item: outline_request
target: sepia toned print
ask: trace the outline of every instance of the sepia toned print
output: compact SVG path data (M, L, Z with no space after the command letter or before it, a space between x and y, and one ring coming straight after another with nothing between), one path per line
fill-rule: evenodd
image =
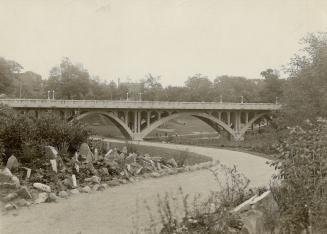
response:
M86 234L90 233L169 234L238 233L261 234L267 233L300 234L314 234L327 233L326 155L327 129L327 2L320 0L278 0L274 1L258 0L138 0L76 0L40 1L0 0L0 185L0 233L10 234L23 233L39 234L48 233Z

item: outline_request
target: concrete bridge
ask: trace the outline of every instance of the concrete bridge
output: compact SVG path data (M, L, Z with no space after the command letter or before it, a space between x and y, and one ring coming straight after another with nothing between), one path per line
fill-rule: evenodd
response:
M110 119L121 131L126 138L136 140L142 140L152 131L168 121L185 116L193 116L203 121L216 130L224 129L236 140L242 140L246 131L250 128L253 123L262 118L271 118L272 112L280 109L281 105L270 103L227 103L205 102L175 102L129 101L95 100L59 100L37 99L0 99L0 103L7 105L23 113L35 115L36 118L47 112L51 112L68 121L75 119L80 120L91 114L97 114L102 115Z

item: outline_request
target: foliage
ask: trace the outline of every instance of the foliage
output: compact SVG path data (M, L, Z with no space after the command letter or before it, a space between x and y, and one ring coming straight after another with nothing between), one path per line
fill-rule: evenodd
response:
M302 124L304 120L309 119L313 121L318 117L327 117L327 93L326 95L327 83L327 37L327 33L320 33L318 34L310 34L302 40L304 46L303 50L292 58L287 68L289 78L285 84L283 101L285 104L285 110L284 108L286 125L293 126Z
M43 152L43 146L47 145L51 145L66 153L67 149L71 151L75 151L81 143L86 141L89 135L89 133L81 123L75 121L68 123L62 120L58 117L50 114L46 114L37 119L29 115L20 114L9 109L0 110L0 141L2 142L5 156L2 160L6 161L11 154L14 154L17 158L23 162L30 163L35 159L41 157Z
M12 85L13 82L16 78L16 74L20 72L20 71L23 67L21 65L14 61L4 59L3 57L0 57L0 94L7 94L7 95L11 94L13 88Z
M208 197L204 197L199 194L195 195L192 199L189 194L184 194L182 189L180 188L177 195L167 193L163 196L158 195L158 210L160 222L160 233L165 234L172 233L179 234L194 233L192 234L209 233L227 233L230 227L237 228L241 228L238 216L229 211L253 195L248 188L249 180L240 173L239 173L235 167L231 168L221 165L217 169L212 171L217 181L217 187L218 191L211 192ZM151 223L142 231L138 226L133 233L157 233L158 223L156 223L153 212L147 205ZM221 178L225 179L224 183Z
M282 221L282 226L284 233L299 233L304 229L308 229L312 226L322 229L327 222L327 195L326 191L327 179L327 148L326 144L327 140L326 135L327 132L326 123L319 122L314 125L309 123L302 127L297 127L291 128L288 137L281 142L277 147L278 153L276 160L271 163L278 172L276 179L280 181L280 185L274 186L271 189L280 210Z

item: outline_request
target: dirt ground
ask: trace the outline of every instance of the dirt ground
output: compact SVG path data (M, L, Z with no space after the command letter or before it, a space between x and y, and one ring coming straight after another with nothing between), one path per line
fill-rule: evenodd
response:
M157 198L157 194L165 195L165 192L176 194L180 186L185 193L195 194L198 193L206 194L218 188L209 170L201 170L199 171L190 172L159 178L155 178L147 179L133 183L110 188L102 192L95 192L91 194L81 194L75 195L66 200L61 200L57 203L44 203L4 214L0 215L0 234L7 234L29 233L34 234L52 234L56 233L65 234L76 234L101 233L108 234L130 233L135 227L135 219L132 217L138 217L138 223L141 228L149 222L149 213L147 209L143 209L145 200L151 209L155 218L159 218L156 211ZM251 181L251 185L256 186L267 185L274 171L266 163L267 159L245 153L219 149L189 146L144 142L138 144L178 149L188 149L189 151L209 156L218 161L226 165L237 165L238 169L246 175ZM137 216L134 214L138 210Z

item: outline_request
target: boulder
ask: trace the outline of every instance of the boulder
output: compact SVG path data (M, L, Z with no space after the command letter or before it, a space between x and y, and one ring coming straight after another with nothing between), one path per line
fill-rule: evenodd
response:
M107 184L110 186L119 186L121 184L119 180L110 180L112 181L108 181Z
M35 183L34 182L33 187L38 189L42 191L50 193L51 191L51 187L47 185L40 183Z
M49 193L48 196L47 202L55 202L59 199L58 198L55 193Z
M46 201L48 198L48 193L44 192L43 193L39 193L38 196L38 198L33 202L36 204L42 203L46 202Z
M90 193L91 192L91 188L88 186L86 186L82 188L81 191L83 193Z
M126 156L128 152L128 151L126 146L124 146L122 150L122 154L123 152Z
M99 184L95 184L94 186L93 184L92 190L94 191L98 191L98 190L100 186Z
M2 182L4 183L0 183L0 190L9 189L16 189L16 187L17 189L16 184L11 182L12 183Z
M18 197L18 194L14 192L15 193L10 193L6 195L3 199L4 201L8 202Z
M59 197L62 198L68 198L69 194L65 191L60 191L58 194Z
M171 166L176 168L177 166L178 168L178 165L174 158L172 158L168 160L167 163L171 165Z
M83 157L86 158L87 163L88 162L92 162L94 159L93 153L91 151L88 144L86 143L82 143L79 150L79 154Z
M47 158L52 159L56 159L58 155L58 151L52 146L45 146L45 153L47 157Z
M71 177L67 178L63 180L63 184L69 188L73 188L73 182Z
M80 193L78 189L72 189L70 190L71 194L79 194Z
M101 184L100 184L98 189L96 190L101 191L102 191L108 188L109 186L107 184L103 183Z
M104 167L100 169L100 173L104 175L109 175L109 171L108 170L106 167Z
M16 188L19 188L20 186L20 182L17 176L12 176L11 181L15 184Z
M25 199L32 199L32 195L31 194L26 186L22 186L17 192L18 196Z
M86 178L85 181L87 182L91 182L92 183L99 184L101 182L101 178L97 176L93 176L89 178Z
M13 155L11 155L7 161L6 167L10 170L17 169L18 167L18 162L17 158Z
M6 166L4 169L0 169L0 182L9 182L11 181L11 177L13 176L10 170L10 168L9 170Z
M31 205L31 203L24 199L20 199L14 203L17 204L15 205L22 207L27 207Z
M17 209L17 206L16 205L11 203L7 203L5 206L5 210L12 210Z

